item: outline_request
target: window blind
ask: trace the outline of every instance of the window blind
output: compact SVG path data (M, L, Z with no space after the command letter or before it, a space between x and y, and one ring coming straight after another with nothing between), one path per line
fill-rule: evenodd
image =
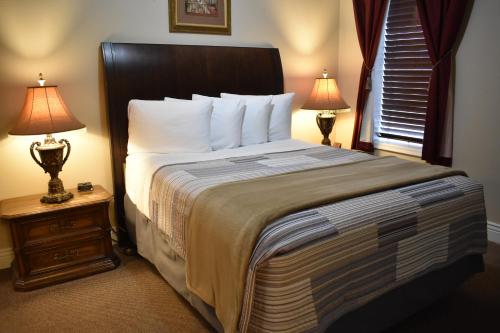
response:
M383 87L382 94L382 105L380 114L378 136L419 143L423 142L428 96L428 86L432 69L432 64L428 54L415 0L390 0L385 30L384 65L382 83Z

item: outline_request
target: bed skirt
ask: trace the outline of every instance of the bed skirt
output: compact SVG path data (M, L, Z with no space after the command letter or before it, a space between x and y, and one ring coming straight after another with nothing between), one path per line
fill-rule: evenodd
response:
M126 194L125 201L126 223L130 239L134 241L137 247L138 254L146 259L155 266L160 274L169 284L174 289L190 303L202 316L209 324L219 332L223 332L222 326L216 316L213 308L205 303L197 296L189 291L186 286L185 269L185 263L183 259L179 257L165 239L161 235L153 224L149 222L147 218L137 210L135 205Z

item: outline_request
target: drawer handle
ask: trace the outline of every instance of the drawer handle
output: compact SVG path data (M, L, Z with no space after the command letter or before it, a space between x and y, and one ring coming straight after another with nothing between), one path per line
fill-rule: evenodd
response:
M57 261L63 261L70 260L79 255L79 253L78 249L74 249L70 250L67 250L63 252L55 253L53 257L54 260Z
M51 224L49 227L49 231L52 233L58 233L64 230L66 230L71 229L75 227L77 223L75 220L64 220L66 221L61 221L57 223Z

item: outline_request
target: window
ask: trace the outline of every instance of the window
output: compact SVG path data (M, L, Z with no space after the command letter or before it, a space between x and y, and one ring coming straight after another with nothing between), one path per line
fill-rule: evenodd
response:
M374 89L374 94L380 94L374 98L377 104L374 115L375 134L374 143L376 148L420 156L425 125L428 95L428 86L432 69L432 64L428 54L415 0L390 0L384 30L379 49L378 61L382 63L382 69L374 72L374 85L381 84L381 89Z

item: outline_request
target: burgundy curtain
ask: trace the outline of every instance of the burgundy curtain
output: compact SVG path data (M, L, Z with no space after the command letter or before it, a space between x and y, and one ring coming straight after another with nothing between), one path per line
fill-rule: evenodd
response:
M364 110L369 92L367 88L367 82L371 77L371 72L375 61L382 28L384 22L384 18L387 0L353 0L354 13L355 17L358 39L361 49L364 63L361 70L356 107L356 111L352 145L352 149L358 149L366 151L373 151L373 144L370 142L361 142L360 137Z
M451 154L452 133L447 133L446 128L447 117L452 117L446 112L451 112L451 108L447 108L450 79L454 54L453 49L457 39L468 4L468 0L417 0L419 15L433 68L429 89L429 96L426 123L423 143L422 158L430 163L450 166L452 161ZM445 145L449 145L448 153L444 155Z

